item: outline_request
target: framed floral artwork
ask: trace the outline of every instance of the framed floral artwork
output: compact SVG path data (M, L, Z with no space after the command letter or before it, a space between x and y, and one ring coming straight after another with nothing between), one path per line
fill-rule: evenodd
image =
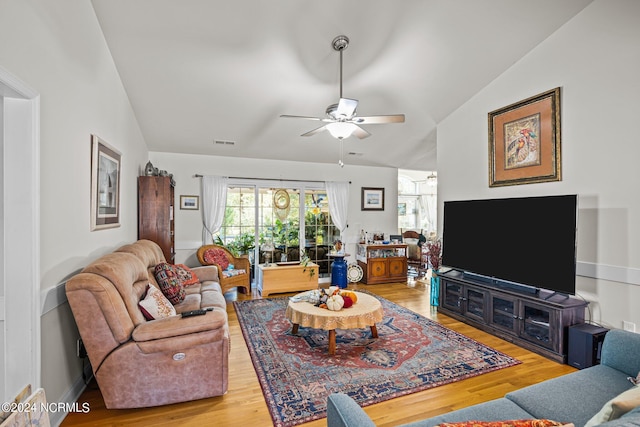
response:
M95 135L92 135L91 178L91 231L120 226L120 187L121 153L101 139Z
M554 181L561 181L561 151L560 112L560 87L548 91L488 113L489 145L489 186L493 187Z

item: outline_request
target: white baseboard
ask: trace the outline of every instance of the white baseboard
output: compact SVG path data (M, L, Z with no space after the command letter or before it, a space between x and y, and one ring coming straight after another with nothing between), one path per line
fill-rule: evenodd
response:
M81 374L74 382L71 387L62 397L60 400L60 403L64 403L66 407L72 407L74 403L78 401L79 398L82 394L86 388L86 385L83 378ZM66 416L67 416L68 412L50 412L50 422L52 426L58 427L62 422Z

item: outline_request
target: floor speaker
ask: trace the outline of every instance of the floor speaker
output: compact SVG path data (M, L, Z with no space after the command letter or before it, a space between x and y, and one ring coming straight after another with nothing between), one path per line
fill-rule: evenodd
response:
M579 369L586 368L600 363L600 355L603 341L608 329L590 324L580 324L568 327L568 364Z

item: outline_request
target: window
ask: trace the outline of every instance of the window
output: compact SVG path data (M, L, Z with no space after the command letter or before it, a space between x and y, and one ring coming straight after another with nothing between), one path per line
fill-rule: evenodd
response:
M253 266L257 255L259 263L263 263L268 259L273 262L300 261L303 251L311 260L319 265L319 277L329 277L329 260L327 256L335 240L339 238L339 233L331 219L326 191L322 189L296 188L279 188L251 186L228 186L227 203L223 225L216 239L217 243L225 246L238 255L248 254ZM284 205L281 198L274 202L274 195L282 196L284 189L289 205L285 208L278 207ZM274 249L267 254L261 247L264 243L273 243Z
M435 172L413 171L409 171L399 170L398 181L398 228L408 230L406 229L421 231L426 236L437 232L437 177Z

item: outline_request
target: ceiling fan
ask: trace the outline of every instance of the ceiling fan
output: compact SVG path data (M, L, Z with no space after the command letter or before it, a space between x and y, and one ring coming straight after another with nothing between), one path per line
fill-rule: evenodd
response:
M358 125L367 124L403 123L406 120L404 114L370 116L360 117L356 115L356 111L358 104L358 100L342 97L342 76L343 50L347 48L349 44L349 38L343 35L335 37L332 43L332 48L340 53L340 98L338 103L329 105L326 110L326 118L291 115L282 115L279 117L290 118L295 118L325 122L326 124L303 134L300 136L312 136L326 130L330 132L333 137L341 140L352 135L362 139L372 135L367 131Z

